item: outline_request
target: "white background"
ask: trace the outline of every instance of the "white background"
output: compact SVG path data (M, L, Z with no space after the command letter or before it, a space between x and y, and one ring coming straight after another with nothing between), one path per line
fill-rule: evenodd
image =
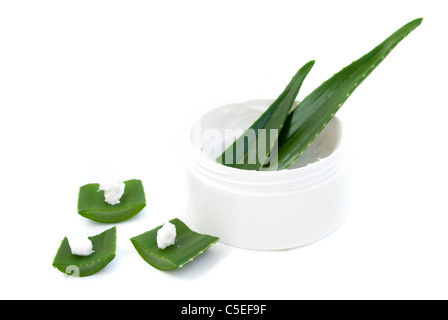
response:
M446 1L168 1L59 1L2 1L0 5L0 215L0 298L59 299L410 299L448 298L447 135L447 38ZM351 211L345 223L327 238L308 246L287 251L267 252L244 250L219 243L184 268L170 272L161 272L145 264L128 239L177 216L188 223L188 214L185 209L182 156L182 143L187 123L202 111L224 103L256 98L276 98L300 66L315 58L316 64L302 87L299 99L343 67L367 52L404 24L418 17L425 17L423 24L401 43L350 98L338 114L350 131L353 150L353 194ZM117 177L124 179L138 178L144 181L148 205L138 216L118 225L118 245L116 259L102 271L90 277L78 279L66 276L52 267L52 261L62 239L71 231L92 235L111 227L83 219L76 211L78 188L84 184Z

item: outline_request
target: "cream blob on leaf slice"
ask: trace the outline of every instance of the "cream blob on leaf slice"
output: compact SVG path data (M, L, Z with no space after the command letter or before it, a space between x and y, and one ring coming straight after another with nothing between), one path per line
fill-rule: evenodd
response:
M89 238L85 237L74 236L70 236L68 237L67 237L70 248L73 255L82 256L89 256L94 252L93 249L93 244L91 240Z
M175 225L169 222L167 222L157 232L157 244L160 249L164 249L174 244L175 243L176 235L176 229Z
M113 181L111 182L101 183L99 187L98 191L104 191L105 201L106 202L111 205L115 205L120 203L120 200L123 195L125 190L125 186L124 182L120 181Z

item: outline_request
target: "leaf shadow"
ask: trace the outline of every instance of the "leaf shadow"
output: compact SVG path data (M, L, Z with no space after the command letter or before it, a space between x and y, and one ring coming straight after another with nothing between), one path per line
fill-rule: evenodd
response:
M205 275L209 272L224 259L228 256L229 252L222 247L225 245L217 243L214 247L209 249L182 267L165 273L170 276L184 280L194 280L199 278Z

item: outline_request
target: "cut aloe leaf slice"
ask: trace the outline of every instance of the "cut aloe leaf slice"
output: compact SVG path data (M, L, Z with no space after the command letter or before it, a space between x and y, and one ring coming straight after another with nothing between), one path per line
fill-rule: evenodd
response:
M53 262L53 266L63 273L75 276L84 277L92 275L103 269L107 265L115 258L116 250L116 226L96 236L89 237L93 245L93 253L89 256L78 256L72 254L71 249L67 237L64 238Z
M383 42L358 60L354 62L337 73L307 96L288 117L280 134L278 140L278 165L275 170L287 169L299 157L318 135L328 123L351 94L362 82L405 37L421 24L422 19L417 19L407 24L398 30Z
M106 223L117 223L128 219L139 213L146 205L146 201L144 189L141 180L129 180L124 182L125 184L125 188L124 193L120 200L120 204L112 205L106 202L105 203L104 191L98 191L100 184L88 184L81 187L80 189L78 201L78 213L82 216L95 221Z
M142 258L153 267L160 270L172 270L181 267L202 253L218 241L219 238L203 234L197 233L189 229L183 222L176 218L170 221L176 228L176 239L174 244L164 249L159 249L157 242L157 231L163 226L160 226L152 230L135 237L131 238L132 243Z
M263 166L277 140L278 136L289 113L293 105L304 80L314 65L314 61L310 61L301 68L296 74L282 93L272 104L256 121L252 126L217 158L217 162L235 168L249 170L260 170Z

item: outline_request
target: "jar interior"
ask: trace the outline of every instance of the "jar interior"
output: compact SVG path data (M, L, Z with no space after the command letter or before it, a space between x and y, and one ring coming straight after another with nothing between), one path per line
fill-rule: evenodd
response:
M223 151L233 143L233 141L243 134L246 129L250 127L271 104L274 100L253 100L242 103L238 103L230 104L214 109L207 113L193 126L190 137L194 146L210 159L214 161ZM332 120L327 125L312 143L289 169L295 169L303 167L316 162L329 156L334 151L338 144L341 130L340 123Z

